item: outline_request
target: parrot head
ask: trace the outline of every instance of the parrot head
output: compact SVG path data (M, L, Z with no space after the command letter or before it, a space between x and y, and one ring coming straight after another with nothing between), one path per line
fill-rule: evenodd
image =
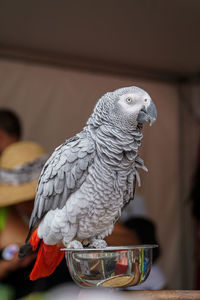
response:
M98 121L106 122L110 123L114 126L118 127L123 130L130 132L130 131L140 129L144 123L149 123L151 126L157 118L157 112L156 107L148 93L142 89L134 86L130 86L132 87L127 87L118 89L112 92L106 93L98 102L95 108L94 113L97 117Z

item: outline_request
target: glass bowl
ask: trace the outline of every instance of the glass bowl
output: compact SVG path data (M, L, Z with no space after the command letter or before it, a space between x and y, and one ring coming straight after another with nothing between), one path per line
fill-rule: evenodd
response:
M75 283L82 287L107 287L116 288L132 286L140 284L146 280L150 272L152 263L152 254L153 248L158 247L155 245L143 245L139 246L123 246L107 247L103 249L93 249L89 248L77 249L62 249L65 253L67 263L70 274Z

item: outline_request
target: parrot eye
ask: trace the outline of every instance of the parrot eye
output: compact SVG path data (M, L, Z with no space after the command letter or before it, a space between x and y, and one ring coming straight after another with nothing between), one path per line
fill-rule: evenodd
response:
M128 97L127 99L126 97L126 102L129 103L133 102L132 101L132 98Z

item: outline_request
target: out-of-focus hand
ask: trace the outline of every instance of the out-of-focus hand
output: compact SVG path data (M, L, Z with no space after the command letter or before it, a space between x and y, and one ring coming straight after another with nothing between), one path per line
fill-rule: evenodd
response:
M10 258L6 260L7 259L0 260L0 280L7 276L9 273L18 269L26 267L35 259L35 254L28 256L22 259L20 259L18 258L18 254L19 246L17 250L15 253L14 252L12 258L8 256L10 255L8 254L7 253L7 258Z

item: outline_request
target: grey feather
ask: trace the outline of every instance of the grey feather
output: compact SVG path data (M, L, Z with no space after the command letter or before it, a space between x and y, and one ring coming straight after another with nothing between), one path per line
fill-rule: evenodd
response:
M48 182L44 184L43 185L43 196L46 197L49 195L49 192L50 194L53 189L53 187L51 183L52 182Z
M64 179L62 179L58 176L60 175L56 176L54 184L54 190L56 194L61 194L63 192L65 184Z
M74 189L75 187L75 182L76 184L74 177L71 172L68 172L66 178L66 184L69 189Z
M78 163L78 165L79 169L83 171L87 169L88 164L88 160L86 159L80 159Z
M39 218L43 216L43 210L45 202L45 198L42 196L41 195L40 200L37 204L38 207L37 212L37 216L39 216Z
M67 160L69 163L73 163L77 158L77 152L74 152L66 151L66 154L65 155L67 156Z
M81 150L83 151L79 151L78 154L78 158L82 158L81 159L87 156L88 152L87 154L87 151Z

